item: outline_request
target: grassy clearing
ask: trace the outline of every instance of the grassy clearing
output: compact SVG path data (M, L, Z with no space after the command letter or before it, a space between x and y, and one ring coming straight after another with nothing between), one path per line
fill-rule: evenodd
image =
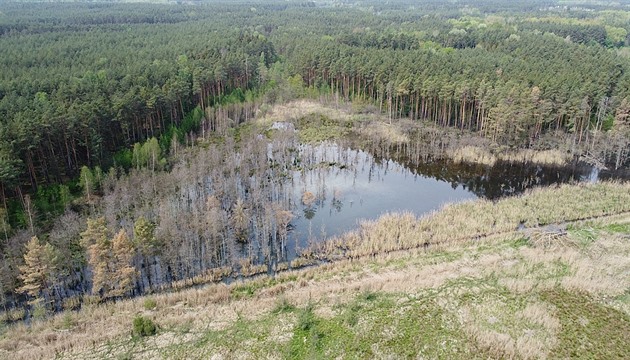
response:
M87 306L79 312L69 312L29 325L10 325L0 337L0 358L31 359L56 357L81 359L120 358L409 358L518 358L529 359L560 358L615 358L630 353L630 247L630 218L628 213L604 218L584 220L564 225L551 241L536 241L532 234L514 231L518 223L495 236L462 238L396 252L381 251L377 256L352 260L344 259L317 267L281 274L275 278L263 277L229 285L218 284L113 303ZM549 200L554 190L572 194L573 201L592 199L580 209L591 216L624 211L624 184L603 184L543 190L513 200L522 203ZM406 225L422 236L422 222L412 217L396 226L397 217L382 220L388 229L399 229L397 238L405 239ZM157 324L157 335L142 337L132 336L133 320L141 316ZM463 229L453 217L462 211L449 207L431 217L451 220L450 226ZM548 205L538 204L528 211L545 214ZM482 202L482 206L509 208L516 205ZM472 211L465 219L473 224L482 216ZM562 222L561 214L554 212L545 216ZM567 221L576 213L564 208ZM461 205L466 209L475 208L473 203ZM389 240L388 230L378 235ZM530 218L538 218L541 214L532 213Z
M630 352L630 316L619 311L601 304L596 300L585 294L567 291L563 289L554 289L540 294L543 300L555 306L558 318L561 325L555 355L560 358L620 359L627 357Z

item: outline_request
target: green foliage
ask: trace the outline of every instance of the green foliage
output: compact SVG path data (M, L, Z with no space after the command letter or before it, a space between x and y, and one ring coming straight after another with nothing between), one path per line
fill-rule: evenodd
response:
M0 184L9 185L13 185L18 178L18 176L22 170L21 168L23 164L21 159L18 158L8 144L3 141L0 144Z
M199 105L184 117L180 126L180 130L183 134L187 134L192 132L194 133L198 132L200 128L201 122L204 116L204 112Z
M88 166L82 166L80 174L80 184L84 191L85 196L89 199L93 195L97 188L97 181L93 173Z
M141 337L154 336L157 332L157 327L155 323L151 319L141 316L136 316L133 321L133 328L132 333L134 336Z
M43 320L48 317L48 310L46 306L44 305L42 301L38 301L33 304L31 311L31 315L34 320Z
M515 240L510 244L512 247L517 249L521 247L530 245L528 238L524 237L519 237L519 238Z
M162 242L157 239L154 233L156 225L154 223L150 222L143 217L139 217L134 224L134 242L137 248L139 248L143 254L148 255L158 255L163 245Z
M243 89L237 88L230 93L226 95L221 96L216 99L213 104L214 106L220 105L224 106L226 105L242 103L248 99L253 99L254 97L252 91L243 92Z
M137 168L147 168L153 171L162 169L164 164L163 160L162 149L158 141L155 137L153 137L141 144L137 142L134 146L132 154L132 164Z
M300 74L296 74L294 75L289 77L287 80L288 85L290 90L291 98L298 98L303 96L305 92L305 88L304 81L301 75Z
M589 246L591 244L596 241L599 236L599 231L591 227L581 227L574 229L569 229L569 233L575 237L580 245L583 247Z
M213 140L220 139L226 129L213 130L243 121L240 112L253 113L261 101L260 113L268 112L274 102L304 97L323 97L337 104L357 98L356 111L365 114L383 112L394 118L414 118L463 131L468 129L505 147L529 147L544 134L571 133L575 144L590 143L593 119L601 120L602 136L617 136L619 146L602 149L603 157L627 157L627 115L620 102L630 88L630 64L605 46L619 46L628 41L628 10L612 3L595 5L591 11L540 12L540 1L517 2L481 1L472 6L454 7L440 0L418 6L407 1L385 3L369 0L360 6L307 8L301 3L272 0L251 9L251 4L209 3L192 11L185 7L165 7L153 4L78 4L51 7L45 4L3 4L0 25L0 60L7 70L0 73L0 184L9 197L7 214L0 216L0 228L7 238L16 227L50 229L54 218L68 209L75 194L73 186L53 183L76 177L91 205L105 182L100 164L157 171L167 168L166 156L173 152L170 146L194 142L206 115L222 126L210 126ZM321 114L310 114L299 120L300 140L313 143L347 136L356 125L351 121L338 121ZM134 244L146 256L160 255L164 246L154 235L157 224L141 219L134 226ZM109 221L120 221L126 228L144 209L121 204L121 209L107 215ZM93 247L95 239L86 246L105 260L92 265L108 268L108 246ZM30 185L33 209L24 210L18 195ZM237 296L251 297L258 289L245 286L234 291ZM245 127L232 131L237 142L251 130ZM243 222L241 241L247 241L248 222ZM221 107L221 120L215 120L212 106ZM233 106L245 102L252 107Z
M610 115L606 117L605 117L602 123L601 127L603 131L609 131L613 128L614 124L614 116Z
M25 229L29 226L28 216L21 203L18 199L14 198L15 199L9 199L7 203L8 211L8 219L9 223L12 227Z
M607 226L603 227L604 230L615 233L629 234L630 232L630 224L626 223L627 224L611 224Z
M157 303L155 299L152 298L148 298L144 300L143 305L144 309L147 310L152 310L156 309L157 305Z
M348 306L347 306L343 314L343 322L348 325L348 326L353 327L358 324L360 315L360 313L363 308L359 303L354 303Z
M62 321L62 329L67 330L74 328L76 325L76 321L71 311L66 311L63 316Z
M256 287L249 283L248 284L244 284L240 285L237 286L232 289L232 294L236 299L243 298L249 298L253 296L254 295L256 291Z
M376 300L378 296L378 294L377 293L372 291L367 290L362 293L361 294L359 298L364 301L370 302Z
M299 132L300 141L306 143L318 143L323 141L339 139L347 135L352 127L352 122L350 121L335 120L325 115L316 113L312 113L297 120L297 125Z
M170 125L166 131L160 136L159 143L163 153L166 154L170 154L171 146L174 141L181 143L185 137L183 132L179 128L174 125Z
M126 148L120 150L113 155L113 157L114 165L122 168L126 170L130 169L133 165L133 154L132 150Z
M324 343L324 337L332 335L330 334L325 334L322 328L318 326L320 321L313 312L314 308L314 304L309 304L307 307L299 311L297 323L295 327L293 340L290 347L290 358L310 358L317 357L317 354L322 352L322 350ZM302 346L300 346L300 338L302 341Z
M5 240L7 239L9 234L10 234L12 229L11 226L9 219L8 213L4 208L0 208L0 236L4 236Z
M39 213L47 215L47 218L51 219L63 213L72 200L73 198L68 185L52 184L38 187L38 190L33 199L35 207Z
M286 297L283 296L278 299L274 308L271 313L277 314L286 313L294 311L296 309L294 305L290 303Z
M298 315L298 321L296 326L297 330L302 331L309 331L315 327L316 323L316 317L313 312L314 306L313 304L309 304L309 305L300 311Z
M332 94L349 99L363 99L398 117L428 118L438 124L481 130L491 109L506 119L494 119L510 143L527 146L527 137L549 130L568 130L580 113L579 102L585 98L596 105L602 96L623 97L628 88L628 64L601 46L619 46L628 41L628 10L613 3L599 4L590 12L572 11L547 13L540 11L540 1L507 4L486 0L472 7L453 7L440 0L418 7L405 1L385 4L373 1L339 10L324 6L304 12L304 4L276 0L256 5L256 16L252 16L251 4L241 3L228 7L214 2L192 12L153 4L118 4L100 5L80 4L50 8L43 4L4 4L1 31L2 59L9 67L0 77L0 139L0 183L12 186L46 178L63 179L75 175L80 166L113 163L125 168L147 163L138 149L136 158L121 146L158 136L162 154L168 154L173 137L182 142L189 133L198 131L207 106L227 106L261 99L270 102ZM533 87L541 90L539 102L531 102L529 96ZM416 114L416 103L427 105L423 114ZM46 12L47 21L41 21L40 12Z

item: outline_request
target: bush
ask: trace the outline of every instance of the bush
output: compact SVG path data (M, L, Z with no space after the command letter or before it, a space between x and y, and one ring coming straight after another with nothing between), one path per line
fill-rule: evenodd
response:
M62 300L62 306L63 310L76 310L80 308L81 306L81 300L82 300L81 296L71 296Z
M63 317L62 320L61 328L66 330L69 329L73 328L76 324L76 321L70 312L66 312Z
M150 319L142 316L137 316L133 322L133 335L142 337L155 335L157 332L157 327L154 322Z
M278 314L291 312L295 310L295 306L290 303L284 296L283 296L279 298L273 311L271 311L275 314Z
M298 319L297 328L302 331L309 331L314 328L316 324L316 320L315 315L313 312L313 304L310 304L298 314Z
M151 298L147 298L146 300L145 298L144 305L143 303L145 309L148 310L152 310L156 308L157 307L157 303L155 299Z
M36 302L33 306L31 311L31 315L33 319L38 320L42 320L49 316L48 311L48 310L45 305L40 302Z

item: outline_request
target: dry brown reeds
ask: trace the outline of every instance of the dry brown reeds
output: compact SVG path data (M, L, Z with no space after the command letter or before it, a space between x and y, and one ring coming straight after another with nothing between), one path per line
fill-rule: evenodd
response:
M532 163L546 165L554 165L559 166L567 164L571 159L571 155L565 152L553 149L549 150L542 150L522 149L505 152L494 153L487 149L478 146L469 145L461 147L457 147L452 153L447 153L455 163L473 163L493 166L499 160L517 163Z
M451 153L451 157L454 162L459 163L476 163L485 165L489 166L493 166L497 161L497 157L493 154L487 150L476 146L463 146L465 147L456 148L454 152Z
M610 182L594 184L564 185L558 187L533 190L521 196L494 201L480 200L448 205L439 211L419 219L410 213L386 214L377 220L361 222L357 230L329 240L322 245L319 250L321 255L332 260L341 257L353 258L406 249L431 246L440 243L453 243L498 234L514 232L520 225L532 227L622 213L630 211L630 183L621 183Z

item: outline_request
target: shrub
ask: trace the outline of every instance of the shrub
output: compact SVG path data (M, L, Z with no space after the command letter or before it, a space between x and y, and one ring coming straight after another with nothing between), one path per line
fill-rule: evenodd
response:
M147 310L152 310L156 308L157 307L157 303L155 299L151 298L146 298L143 305L146 311Z
M308 331L314 328L316 324L316 320L315 315L313 312L313 308L314 308L313 304L310 304L298 314L298 319L297 328L302 331Z
M283 295L282 297L278 298L276 305L273 311L271 311L275 314L279 314L284 313L291 312L295 310L295 306L290 303Z
M62 320L61 328L64 329L69 329L73 328L76 324L76 322L75 320L70 312L66 312L63 317Z
M157 332L157 327L155 323L151 319L141 316L137 316L133 322L133 335L142 337L155 335Z
M82 300L81 296L72 296L62 300L62 306L63 310L76 310L80 308L81 306L81 300Z
M37 320L41 320L45 319L48 315L48 310L45 305L40 302L36 302L33 306L32 308L31 315L33 319Z

